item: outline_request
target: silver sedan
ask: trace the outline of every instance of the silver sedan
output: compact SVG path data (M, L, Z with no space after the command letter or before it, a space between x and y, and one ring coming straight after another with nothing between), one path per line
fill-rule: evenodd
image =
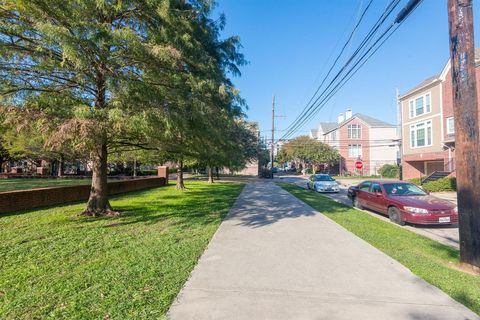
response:
M317 192L339 192L340 190L338 183L330 176L327 174L317 174L310 176L310 177L307 183L307 188L313 190Z

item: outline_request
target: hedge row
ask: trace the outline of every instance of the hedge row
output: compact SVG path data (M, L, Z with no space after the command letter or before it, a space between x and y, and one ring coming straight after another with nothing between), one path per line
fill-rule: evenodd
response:
M429 182L425 184L422 186L426 191L431 192L453 191L456 191L456 178L452 177L445 177L435 181Z
M423 189L429 192L437 192L452 191L456 191L456 178L452 177L445 177L435 181L429 182L422 185L421 184L421 180L422 182L423 178L416 178L408 180L408 182L418 185L421 185Z

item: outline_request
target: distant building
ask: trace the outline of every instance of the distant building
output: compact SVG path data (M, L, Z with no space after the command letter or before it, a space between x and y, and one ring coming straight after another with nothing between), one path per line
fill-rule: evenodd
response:
M396 126L374 118L358 113L353 115L351 109L347 109L344 115L342 112L338 117L336 122L321 122L318 127L310 131L310 137L323 142L338 150L341 156L341 160L338 167L335 169L335 173L357 175L377 175L380 168L385 164L397 164L398 152L398 140ZM359 170L355 168L355 162L359 160L363 161L363 168Z
M445 176L455 172L455 143L451 67L449 60L441 73L427 79L399 97L399 104L401 109L402 135L403 139L402 148L402 159L403 175L405 179L424 177L432 175ZM480 80L480 49L475 49L476 74L477 84ZM480 89L477 98L480 102Z

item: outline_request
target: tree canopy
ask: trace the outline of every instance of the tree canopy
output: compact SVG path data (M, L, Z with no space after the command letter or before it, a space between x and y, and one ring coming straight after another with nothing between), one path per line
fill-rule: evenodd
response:
M22 126L24 134L42 140L37 143L52 152L59 152L65 146L88 157L93 171L91 193L84 213L91 215L114 213L107 198L107 163L110 152L131 152L139 148L165 154L165 158L180 160L188 156L213 164L207 155L219 153L215 164L228 165L229 159L218 152L229 146L243 154L249 154L249 150L239 149L242 145L230 140L238 136L238 123L243 115L244 102L229 79L230 75L240 75L239 67L245 63L238 36L222 39L219 34L225 25L225 18L211 19L214 2L207 0L142 0L120 1L96 0L4 0L0 12L0 102L7 106L7 121L16 129Z
M283 145L277 157L277 161L281 162L290 161L297 161L303 163L310 163L314 165L319 165L326 164L331 165L335 163L340 159L340 155L338 151L328 145L308 136L300 136L291 140L290 140Z

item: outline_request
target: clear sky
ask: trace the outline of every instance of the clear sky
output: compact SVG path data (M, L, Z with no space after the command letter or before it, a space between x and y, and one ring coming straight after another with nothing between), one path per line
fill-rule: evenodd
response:
M277 102L277 114L287 118L277 118L277 138L296 117L306 104L325 75L351 30L360 12L359 7L364 8L369 0L219 0L217 12L223 12L228 20L224 35L240 35L243 48L243 52L250 64L242 68L242 76L233 80L250 107L246 112L250 121L259 121L262 134L270 137L271 121L271 97L275 94ZM330 101L315 118L302 128L298 134L306 134L321 121L335 121L339 113L344 112L347 107L351 107L354 113L363 113L391 123L396 123L396 89L405 92L427 78L441 72L449 56L447 9L447 0L424 0L384 45L350 81ZM361 39L375 22L390 0L374 0L370 8L346 53L350 55L358 45ZM478 1L474 1L475 37L478 43L478 17L480 8ZM406 4L408 0L402 0L396 12Z

